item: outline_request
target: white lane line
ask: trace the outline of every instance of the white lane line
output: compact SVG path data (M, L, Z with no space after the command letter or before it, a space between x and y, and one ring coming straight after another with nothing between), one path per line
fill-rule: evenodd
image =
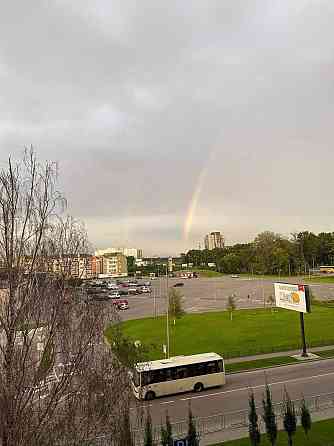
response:
M175 400L170 400L172 401L161 402L160 405L169 404L175 403L177 401Z
M209 398L212 396L216 396L226 394L243 391L247 391L250 389L256 389L265 387L265 384L263 384L256 386L252 386L234 389L226 391L218 392L205 395L196 396L180 399L181 401L185 401L194 399L205 398ZM281 381L269 383L271 385L269 386L280 385L295 382L302 381L306 381L308 380L320 378L332 375L334 375L334 372L329 372L331 373L327 373L318 375L314 375L309 377L297 378L291 380Z

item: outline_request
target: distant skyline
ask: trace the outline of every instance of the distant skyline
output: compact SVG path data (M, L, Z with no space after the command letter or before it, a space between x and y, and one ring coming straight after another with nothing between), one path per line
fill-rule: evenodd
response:
M334 91L333 84L334 38L334 3L329 0L282 0L278 2L247 0L192 2L145 0L135 3L128 0L68 1L64 0L24 2L13 0L2 5L0 20L0 166L4 166L9 154L18 157L26 146L33 145L39 157L59 162L60 184L69 202L69 212L85 222L92 245L97 249L112 246L140 247L146 255L175 255L198 246L206 233L216 230L223 232L227 245L250 241L260 232L268 230L288 235L292 232L306 230L317 232L334 230L334 203L332 191Z

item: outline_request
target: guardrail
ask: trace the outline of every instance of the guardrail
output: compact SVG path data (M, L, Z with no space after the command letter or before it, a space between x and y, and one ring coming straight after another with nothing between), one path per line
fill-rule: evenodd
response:
M201 417L195 418L197 432L200 437L213 433L229 430L244 428L248 428L248 410L241 410L214 415L206 417ZM311 413L316 413L330 409L334 409L334 393L317 395L305 398L308 407ZM186 436L188 428L188 421L187 419L172 423L172 430L175 437L181 437ZM109 435L104 435L93 440L86 444L90 446L113 446L113 441ZM144 437L144 428L138 428L133 430L133 437L135 446L142 446ZM283 419L283 402L273 404L276 416L279 422ZM160 432L161 426L153 426L153 438L157 445L160 440ZM258 405L257 410L259 417L259 423L260 427L265 427L262 418L263 408ZM299 415L302 399L293 400L298 415Z
M228 429L233 430L233 429L248 428L248 410L241 410L232 412L224 413L206 417L201 417L195 418L197 431L200 437L202 437L208 434L223 431ZM305 399L311 413L315 413L334 408L334 393L328 394L316 395ZM187 435L188 424L188 420L183 420L176 423L172 423L173 431L176 436ZM273 404L277 419L279 420L283 418L283 402ZM135 445L142 445L143 430L135 431ZM259 421L260 427L264 425L262 418L263 408L258 405L257 410L259 417ZM302 401L302 399L294 400L294 402L297 414L299 414ZM160 426L154 429L154 437L158 442L160 433Z

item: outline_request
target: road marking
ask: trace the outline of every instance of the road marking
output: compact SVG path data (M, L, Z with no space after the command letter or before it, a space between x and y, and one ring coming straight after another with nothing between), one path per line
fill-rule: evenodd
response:
M220 395L249 390L250 389L255 389L262 388L266 386L266 384L260 384L262 385L244 387L230 390L203 395L196 396L180 399L181 401L185 401L195 399L204 398L208 398L212 396L216 396ZM329 373L314 375L309 377L297 378L290 380L274 382L270 383L270 386L279 385L295 382L308 380L320 378L332 375L334 375L334 371Z

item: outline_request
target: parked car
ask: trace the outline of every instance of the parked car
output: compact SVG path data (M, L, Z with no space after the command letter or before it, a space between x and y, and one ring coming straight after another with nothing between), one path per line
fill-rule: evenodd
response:
M233 274L232 273L231 278L238 278L241 277L237 274Z
M180 287L184 286L184 283L180 282L175 283L173 286L176 287Z
M128 301L125 299L114 299L113 297L112 301L113 305L119 310L125 310L129 308Z
M141 288L141 292L144 293L151 293L151 288L146 286L142 286Z
M117 291L115 291L111 293L108 295L112 298L117 298L121 297L121 294Z

